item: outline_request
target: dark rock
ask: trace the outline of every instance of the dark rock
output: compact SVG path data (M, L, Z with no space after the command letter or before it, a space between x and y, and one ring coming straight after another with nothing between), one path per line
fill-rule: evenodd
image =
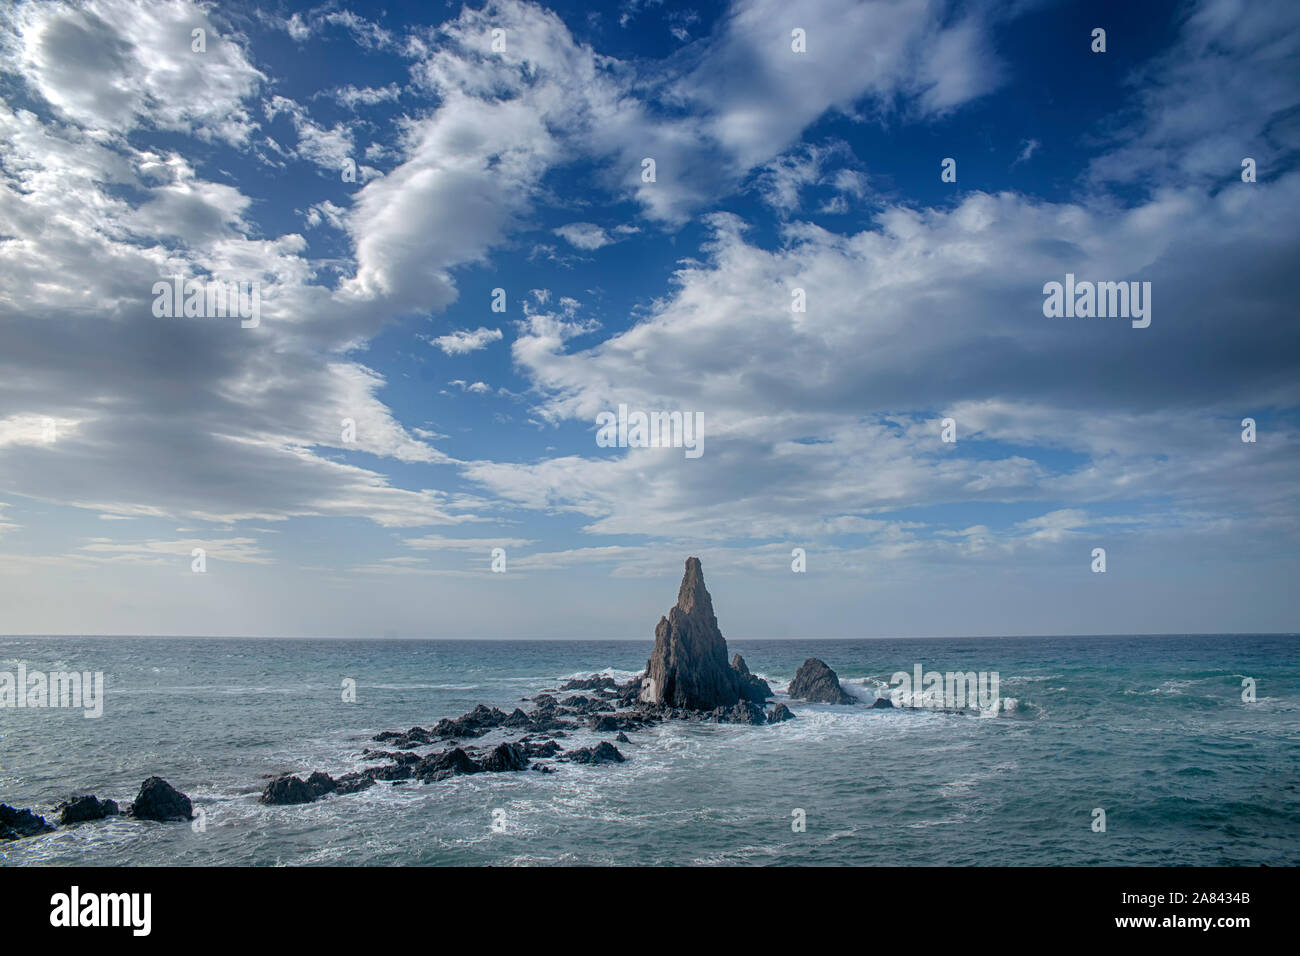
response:
M795 716L784 703L777 703L767 717L767 723L773 724L794 719Z
M553 739L542 744L530 742L521 744L525 756L529 758L548 758L553 757L560 753L562 748Z
M437 737L473 738L484 735L491 729L499 726L507 720L508 716L495 707L489 708L481 704L472 711L454 720L445 718L439 721L432 730L432 734Z
M462 748L457 747L441 753L427 756L418 763L414 770L416 777L427 780L440 780L453 775L477 773L482 769Z
M617 698L619 702L628 705L632 704L639 700L641 692L643 688L643 678L639 676L623 685L619 686Z
M313 788L300 778L296 776L286 774L272 781L264 790L259 799L262 803L272 805L294 805L312 802L317 798Z
M626 743L630 743L630 740L625 733L619 732L615 738L616 742Z
M837 674L822 661L816 658L809 658L801 665L789 687L789 697L815 702L837 704L855 704L857 699L842 690Z
M718 707L730 707L741 699L739 674L727 664L727 644L720 632L698 558L689 557L676 604L656 627L654 648L648 661L639 699L643 702L697 710L711 710Z
M130 807L131 815L136 818L158 821L189 820L193 818L192 803L186 795L178 791L160 777L152 776L143 782L139 793Z
M387 760L401 764L416 764L421 759L420 755L407 751L397 751L363 750L362 756L368 761L381 760Z
M336 790L338 784L329 774L319 771L315 771L307 778L306 783L316 799Z
M361 772L376 781L400 781L410 779L413 775L413 767L407 764L390 764L385 766L369 768Z
M773 694L768 683L750 672L742 656L738 653L733 656L731 668L736 671L739 690L741 697L762 707Z
M377 742L384 742L391 741L400 749L407 749L412 746L424 745L434 742L429 730L416 726L404 732L388 731L375 735L372 739Z
M582 715L599 712L613 712L616 708L610 701L577 695L573 695L561 701L561 705L570 712Z
M504 772L517 771L526 769L529 763L529 759L520 745L511 743L502 743L495 748L485 757L480 762L481 769L487 772Z
M754 725L760 725L766 723L766 719L762 706L746 700L742 700L728 708L718 708L709 715L709 719L721 723L736 723Z
M619 731L620 727L619 721L614 717L608 714L598 715L592 718L591 729L598 733L609 733Z
M100 800L93 795L81 795L61 804L56 808L60 813L60 824L65 825L96 820L119 814L120 808L114 800Z
M895 708L891 698L881 697L872 702L871 709L890 709Z
M5 804L0 804L0 840L13 840L53 831L55 827L47 823L44 818L27 809L18 809Z
M374 786L375 782L373 778L360 772L351 772L337 779L334 792L339 795L345 795L360 792Z
M592 675L590 678L570 680L560 687L560 691L579 690L585 690L618 689L619 685L613 677Z
M502 726L531 728L533 724L532 718L519 708L515 708L515 710L502 722Z
M582 748L564 753L559 759L582 764L594 764L616 762L624 762L625 758L618 749L608 742L601 742L598 746Z

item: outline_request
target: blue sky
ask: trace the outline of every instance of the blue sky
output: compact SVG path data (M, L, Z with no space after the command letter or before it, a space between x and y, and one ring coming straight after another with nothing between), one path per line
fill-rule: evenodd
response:
M209 5L102 1L16 4L0 22L0 633L66 633L647 638L671 600L687 553L702 557L725 634L737 638L1296 630L1299 344L1293 311L1300 189L1300 12L1290 3L796 2L565 4ZM1090 281L1151 282L1152 322L1045 318L1042 286L1069 273ZM153 315L153 283L172 274L260 284L260 321ZM705 452L598 446L595 417L617 407L702 414ZM1241 441L1243 417L1256 419L1257 442ZM1090 570L1096 547L1107 550L1106 574ZM942 419L956 421L957 442L941 441ZM791 571L792 549L806 551L807 572ZM804 289L808 311L792 312L792 289Z

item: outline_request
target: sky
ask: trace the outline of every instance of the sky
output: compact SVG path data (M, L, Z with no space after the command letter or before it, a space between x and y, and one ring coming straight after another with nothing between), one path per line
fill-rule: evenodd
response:
M1125 3L738 0L722 3L304 4L91 1L15 3L0 9L0 633L651 639L690 555L700 556L724 635L732 639L1300 631L1300 337L1295 306L1300 249L1300 4L1235 0ZM1148 319L1047 316L1045 286L1067 278L1147 287ZM596 423L622 406L701 422L697 447L609 447ZM258 306L242 315L168 314L158 298L172 279L243 285Z

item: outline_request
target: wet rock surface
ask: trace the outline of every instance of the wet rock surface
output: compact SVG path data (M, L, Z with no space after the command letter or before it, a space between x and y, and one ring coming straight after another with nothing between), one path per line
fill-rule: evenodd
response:
M118 815L120 811L119 805L114 800L101 800L93 795L80 795L56 806L56 810L60 815L60 825L68 825L96 820Z
M741 698L742 678L727 660L727 645L719 629L710 594L705 584L700 559L693 557L687 558L676 604L656 626L655 643L646 667L640 699L647 704L697 710L709 710L735 705Z
M0 840L13 840L52 831L54 827L47 823L44 818L28 809L15 808L5 804L0 804Z
M836 673L820 659L808 658L798 670L789 687L789 696L793 698L822 703L851 705L857 702L855 698L843 691Z
M132 817L162 822L193 819L192 804L189 797L177 790L159 776L153 776L144 781L138 794L130 808Z

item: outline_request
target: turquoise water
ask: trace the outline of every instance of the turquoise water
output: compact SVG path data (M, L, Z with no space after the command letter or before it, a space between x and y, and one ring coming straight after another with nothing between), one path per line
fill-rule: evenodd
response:
M484 703L507 710L565 677L605 672L623 679L643 668L652 642L291 641L91 638L0 638L0 670L103 670L107 686L102 719L67 710L0 710L0 801L45 812L75 792L130 801L144 778L157 773L188 794L205 814L206 829L108 819L0 846L6 864L537 864L1296 865L1300 858L1300 640L1292 635L832 641L728 642L780 692L809 655L824 658L853 692L870 700L898 669L997 671L1015 710L995 718L790 703L798 719L768 728L667 723L620 746L629 761L611 766L557 765L557 773L478 774L433 784L382 784L362 793L295 807L266 807L256 801L268 774L361 769L360 751L379 730L426 726ZM1256 703L1242 701L1242 677L1257 681ZM357 681L357 703L341 701L344 678ZM581 732L563 742L573 747L609 738ZM1106 833L1092 832L1094 807L1106 810ZM792 832L793 810L805 810L807 830Z

